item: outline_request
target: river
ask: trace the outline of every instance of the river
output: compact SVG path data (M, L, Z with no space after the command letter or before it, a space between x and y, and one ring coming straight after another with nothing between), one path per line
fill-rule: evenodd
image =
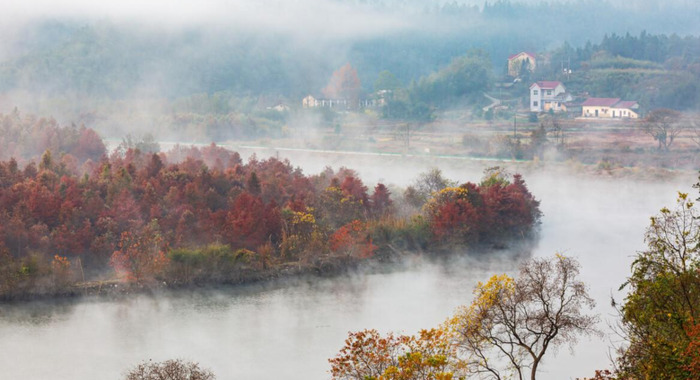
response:
M469 303L474 284L496 273L513 272L518 264L500 257L475 259L459 254L448 264L433 264L417 260L397 270L368 274L356 274L324 279L301 279L282 284L168 293L157 296L141 295L116 299L87 299L0 305L0 379L119 379L128 368L143 360L179 358L196 361L216 374L218 379L328 379L328 361L342 346L348 332L367 328L410 333L442 323L458 305ZM610 343L618 340L608 326L616 321L610 302L611 294L619 301L624 295L616 290L627 277L634 253L643 248L643 234L649 220L662 206L673 206L677 190L698 194L689 187L697 180L697 174L683 174L674 179L654 182L591 177L586 175L570 174L561 165L533 169L525 164L499 163L524 172L529 188L541 202L544 215L540 239L530 254L541 258L559 252L578 258L582 266L581 276L597 302L605 337L582 338L571 352L565 347L546 356L539 379L570 379L592 375L594 369L609 367ZM316 173L326 165L355 167L367 185L382 181L403 186L429 167L438 166L452 179L478 181L484 167L494 163L461 160L317 154L298 152L278 152L309 173ZM258 158L270 155L270 151L258 151Z

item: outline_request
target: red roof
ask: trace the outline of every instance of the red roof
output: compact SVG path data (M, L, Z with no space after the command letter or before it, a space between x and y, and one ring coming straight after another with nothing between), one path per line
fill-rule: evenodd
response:
M630 109L638 105L639 104L635 101L621 101L615 105L614 108L626 109Z
M530 87L530 88L534 87L536 85L540 87L542 89L555 89L558 85L562 85L562 83L558 81L539 81L535 83L533 83Z
M617 104L621 100L618 98L587 98L582 104L582 106L593 106L612 107Z
M534 59L536 58L535 54L530 52L522 52L514 54L513 54L508 57L508 60L510 60L516 57L521 54L525 54Z

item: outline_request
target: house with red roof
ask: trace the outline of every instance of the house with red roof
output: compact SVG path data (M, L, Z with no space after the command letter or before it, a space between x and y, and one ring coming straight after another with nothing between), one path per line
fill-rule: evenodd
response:
M554 112L566 112L566 102L572 101L572 96L566 92L565 86L560 81L539 81L530 85L530 112L549 112L550 110Z
M508 75L514 77L518 77L521 75L521 71L525 68L530 72L534 72L536 65L536 57L534 53L528 52L521 52L516 54L510 55L508 59Z
M635 101L624 101L619 98L596 98L592 97L585 100L582 104L582 117L587 118L610 119L635 119L639 118L639 104Z

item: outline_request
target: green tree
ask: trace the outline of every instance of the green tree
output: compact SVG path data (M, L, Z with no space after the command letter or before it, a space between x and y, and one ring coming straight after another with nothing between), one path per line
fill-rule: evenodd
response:
M387 70L379 72L377 80L374 83L374 88L375 92L381 91L383 90L394 91L402 87L401 81L394 76L394 74Z
M696 379L688 369L690 356L685 353L691 341L691 331L700 319L700 215L694 203L688 198L688 194L680 193L674 210L662 209L659 215L653 217L645 235L646 249L639 253L632 265L632 275L623 286L630 290L621 309L622 315L622 331L628 340L629 345L623 349L618 360L622 378L655 379Z

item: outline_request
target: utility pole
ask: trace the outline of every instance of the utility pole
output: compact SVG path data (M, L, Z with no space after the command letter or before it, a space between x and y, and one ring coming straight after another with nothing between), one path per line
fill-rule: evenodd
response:
M514 133L513 137L514 139L516 138L517 128L517 121L516 116L517 118L517 113L514 112L513 124L514 128Z
M566 60L567 64L565 68L564 63L565 62L563 59L559 62L561 62L561 72L565 75L567 80L571 79L570 78L571 72L572 72L570 66L571 68L571 60L569 55Z
M407 154L409 150L410 140L410 123L406 123L406 152Z

